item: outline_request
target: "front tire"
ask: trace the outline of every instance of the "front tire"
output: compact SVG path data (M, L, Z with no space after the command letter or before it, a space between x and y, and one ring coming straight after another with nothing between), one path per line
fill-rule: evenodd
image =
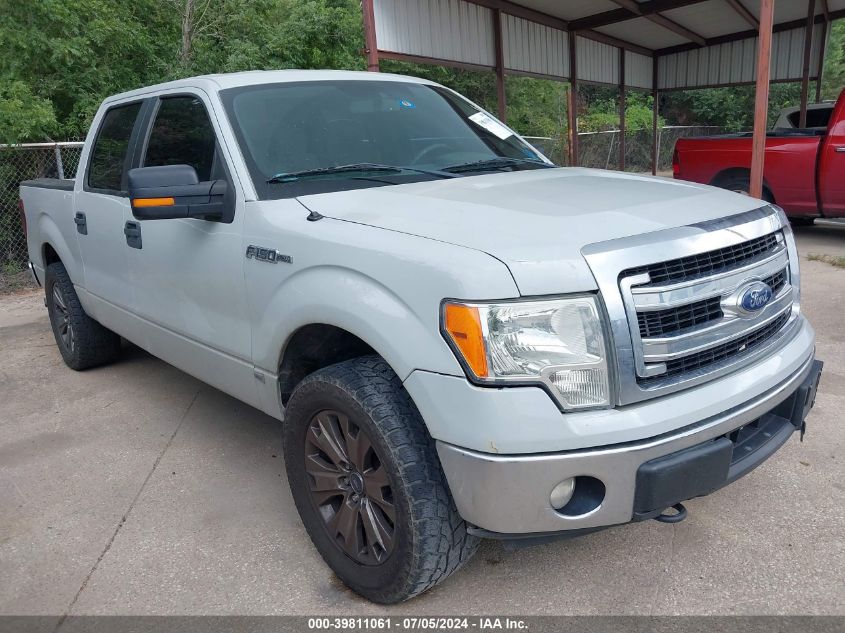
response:
M57 345L65 363L74 370L82 370L111 362L119 356L121 340L119 336L101 325L85 313L71 280L63 264L58 261L47 266L45 277L46 304L51 325Z
M295 388L286 408L284 432L285 463L291 491L302 521L322 558L349 588L375 602L387 604L404 601L439 583L468 561L478 547L478 538L469 535L451 497L433 443L415 406L390 367L380 357L366 356L330 366L308 376Z

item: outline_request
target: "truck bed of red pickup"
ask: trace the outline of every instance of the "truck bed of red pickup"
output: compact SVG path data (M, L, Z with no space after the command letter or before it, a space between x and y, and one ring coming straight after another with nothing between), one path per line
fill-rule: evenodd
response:
M775 130L767 134L764 179L764 198L784 208L788 215L795 218L828 217L845 217L845 91L843 91L832 114L828 130L824 132L809 130ZM750 134L729 135L678 139L673 157L673 172L675 178L713 185L746 193L749 188L752 138Z

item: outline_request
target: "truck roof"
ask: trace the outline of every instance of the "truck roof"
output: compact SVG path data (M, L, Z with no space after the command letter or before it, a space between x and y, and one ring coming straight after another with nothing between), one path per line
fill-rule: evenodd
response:
M434 84L434 82L419 78L402 75L361 71L315 70L292 70L259 70L196 76L153 85L113 95L105 99L106 103L166 90L191 87L204 89L209 92L244 86L289 82L340 80L375 80L427 84Z

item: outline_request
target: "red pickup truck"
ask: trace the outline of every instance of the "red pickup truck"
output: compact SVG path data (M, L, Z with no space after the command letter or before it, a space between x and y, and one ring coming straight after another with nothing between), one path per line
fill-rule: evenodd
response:
M767 134L764 177L764 199L780 206L795 223L812 223L816 217L845 217L845 90L843 90L834 108L827 130L775 129ZM678 139L673 156L673 173L675 178L712 185L740 192L747 192L749 188L752 140L750 133Z

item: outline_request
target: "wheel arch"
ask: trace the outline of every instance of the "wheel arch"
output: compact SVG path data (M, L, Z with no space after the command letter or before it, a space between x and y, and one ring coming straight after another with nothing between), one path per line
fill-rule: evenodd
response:
M388 287L362 272L334 266L322 266L306 270L287 278L258 309L259 316L253 331L253 346L256 369L277 375L283 403L310 367L314 371L324 366L366 354L375 354L382 358L403 382L416 368L445 374L464 375L459 363L441 335L439 327L439 304L412 298L407 301ZM304 370L293 367L296 358L306 361Z
M83 269L78 249L68 244L54 220L46 214L41 214L38 219L38 228L40 236L40 242L39 253L44 270L51 263L59 262L63 264L70 278L74 284L83 284ZM76 256L73 255L76 250Z
M340 327L324 323L311 323L300 327L292 333L286 342L280 357L278 379L282 405L286 406L296 386L309 375L328 366L363 356L375 355L387 362L375 349L358 336Z
M751 174L751 169L744 167L730 167L721 170L713 177L709 184L721 188L726 188L727 184L734 180L743 179L750 180ZM764 198L768 201L774 203L776 202L774 194L767 180L764 178L763 186L764 194Z

